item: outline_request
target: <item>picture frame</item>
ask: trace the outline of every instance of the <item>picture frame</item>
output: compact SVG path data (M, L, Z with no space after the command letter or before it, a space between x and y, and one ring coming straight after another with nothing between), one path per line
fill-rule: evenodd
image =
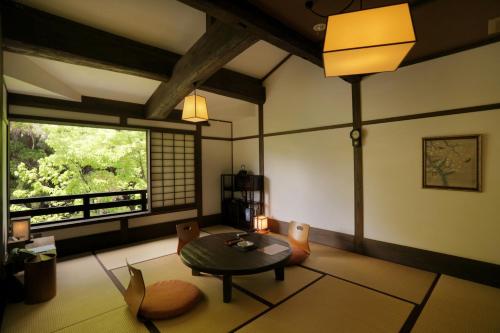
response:
M459 136L428 137L422 139L422 186L425 188L471 191L482 192L482 149L481 145L482 139L481 135L463 135Z

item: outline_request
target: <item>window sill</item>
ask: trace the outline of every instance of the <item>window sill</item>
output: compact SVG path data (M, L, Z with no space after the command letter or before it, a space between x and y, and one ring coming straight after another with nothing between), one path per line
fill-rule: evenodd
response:
M146 216L151 215L151 211L142 211L140 212L132 213L109 216L98 217L89 219L82 219L64 222L65 221L55 222L51 222L43 223L31 226L31 232L34 233L47 231L67 228L78 227L97 224L107 223L117 221L126 218L132 218Z

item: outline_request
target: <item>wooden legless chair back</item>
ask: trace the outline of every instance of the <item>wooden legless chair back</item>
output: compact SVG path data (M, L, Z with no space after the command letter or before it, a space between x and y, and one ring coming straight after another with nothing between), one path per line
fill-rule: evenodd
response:
M289 223L288 234L288 239L292 247L297 247L302 249L309 254L311 251L309 245L308 239L310 227L308 224L301 224L293 221Z
M138 317L141 306L144 299L146 290L144 281L143 276L141 270L135 268L130 265L127 260L127 265L130 276L130 281L127 289L125 292L124 297L125 301L128 305L129 309L135 317Z
M198 223L194 221L195 222L189 222L176 225L176 229L178 236L178 242L177 253L179 254L181 250L186 244L195 239L199 238L200 232L199 228Z

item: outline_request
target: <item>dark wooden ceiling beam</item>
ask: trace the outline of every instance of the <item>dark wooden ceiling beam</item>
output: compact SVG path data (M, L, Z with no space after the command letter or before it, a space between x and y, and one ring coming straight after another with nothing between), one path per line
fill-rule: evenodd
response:
M174 66L182 56L171 52L109 33L53 15L20 4L2 0L3 21L2 25L4 34L3 49L12 52L41 57L68 63L76 64L138 76L161 81L168 81L172 74ZM199 88L222 95L243 100L257 104L265 102L265 89L258 79L225 69L220 69Z
M303 58L321 67L323 66L322 58L321 45L315 43L278 21L247 1L223 0L179 0L182 2L207 14L219 20L235 26L243 27L260 39L264 40L292 54Z
M37 108L58 110L70 112L77 112L101 115L106 115L131 118L145 119L145 112L146 106L142 104L111 100L86 96L82 96L81 102L72 101L43 97L12 93L8 93L8 104L12 105ZM181 120L182 110L173 110L169 115L165 121L192 124L192 123ZM208 122L201 124L208 125Z
M257 41L257 38L243 29L234 27L218 20L216 20L207 28L207 32L201 37L175 65L171 79L167 82L163 82L152 95L147 103L146 117L149 119L164 119L184 97L193 91L194 84L198 84L202 83L210 77L218 70L227 63Z

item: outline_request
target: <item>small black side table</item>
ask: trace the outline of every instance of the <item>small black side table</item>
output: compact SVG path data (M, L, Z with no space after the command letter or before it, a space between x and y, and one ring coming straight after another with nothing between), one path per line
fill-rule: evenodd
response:
M34 238L32 243L26 244L26 248L36 252L37 256L32 261L26 261L24 265L25 273L25 303L29 304L33 304L47 301L55 297L57 288L56 285L57 281L56 262L56 255L55 240L53 236L47 236L49 237Z

